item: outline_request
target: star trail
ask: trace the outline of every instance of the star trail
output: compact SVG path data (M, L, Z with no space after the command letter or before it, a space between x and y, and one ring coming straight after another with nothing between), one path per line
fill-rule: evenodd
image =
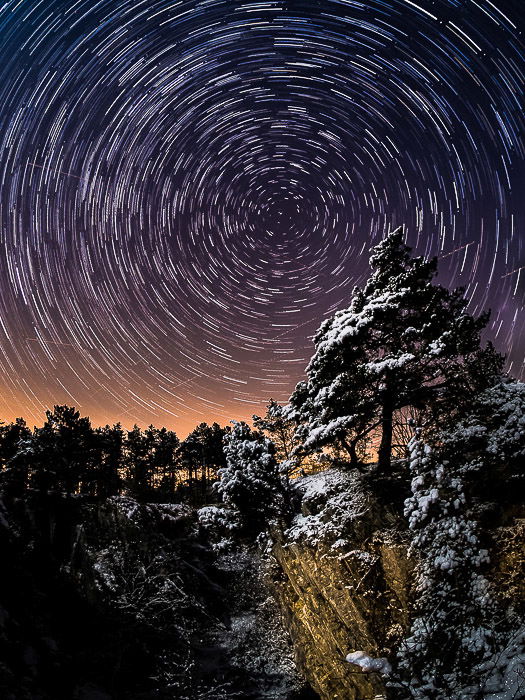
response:
M9 0L1 5L0 108L1 247L0 342L1 417L22 416L40 423L45 409L56 403L73 404L96 423L115 422L166 425L185 433L203 419L224 422L260 411L269 397L285 401L312 353L311 335L327 315L348 305L352 288L366 280L368 249L388 231L402 224L415 253L440 256L440 282L466 288L472 314L493 309L487 335L507 357L513 376L524 378L525 217L524 8L520 0L347 0L234 2L230 0L76 0Z

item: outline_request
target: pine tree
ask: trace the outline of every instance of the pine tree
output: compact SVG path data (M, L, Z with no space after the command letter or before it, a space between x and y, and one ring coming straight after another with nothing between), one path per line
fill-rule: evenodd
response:
M124 466L124 432L120 424L118 423L113 426L106 425L106 427L95 429L95 437L97 448L96 471L96 495L101 498L117 495L120 492L122 484L122 473Z
M22 445L31 437L31 432L22 418L17 418L15 422L5 425L0 425L0 469L1 483L6 493L13 497L21 497L28 485L29 469L29 465L28 460L18 455Z
M17 451L20 441L28 438L31 432L23 418L17 418L14 422L0 426L0 467L3 468L9 465L10 460L14 457Z
M154 429L153 436L153 447L152 464L153 482L156 492L164 499L172 499L175 490L176 478L176 474L180 467L180 461L178 453L180 442L175 432L163 428L161 429Z
M350 307L324 322L315 336L315 353L307 368L307 380L299 383L290 399L286 414L300 424L297 435L306 454L329 444L347 451L352 467L360 467L359 451L373 433L380 432L381 438L378 453L378 471L388 472L390 468L393 436L396 417L409 408L418 408L426 425L442 425L463 410L471 397L492 383L501 371L502 359L491 346L481 348L480 335L488 320L488 314L475 318L466 311L467 302L462 289L452 291L433 283L437 265L436 258L410 257L410 248L404 244L402 230L398 228L373 249L370 261L372 273L364 288L355 290Z
M275 448L271 441L249 427L245 422L235 422L233 430L225 438L226 466L218 471L220 479L217 487L225 504L231 507L238 512L244 529L251 534L256 534L262 531L267 523L284 512L286 500L284 488L279 473L278 465L275 455Z
M206 495L208 484L217 478L217 471L226 465L226 460L223 443L225 435L229 432L229 427L225 428L214 422L211 426L203 422L198 425L186 438L180 445L180 456L183 468L188 471L188 482L195 492L195 486L199 487L202 498ZM193 493L194 498L197 493Z
M140 501L147 501L151 495L152 478L151 449L153 441L153 437L151 432L144 432L135 424L132 430L127 432L125 447L125 458L127 477L127 485L132 495Z
M88 417L81 417L76 408L63 405L55 405L52 411L46 411L46 420L42 428L36 428L30 438L22 444L21 455L31 460L32 470L32 481L43 494L50 488L64 491L69 494L76 492L81 485L91 481L94 477L94 459L95 455L94 434Z
M280 472L289 476L298 470L301 464L302 460L300 456L294 452L295 444L295 430L296 426L293 420L287 417L284 407L277 403L274 399L270 399L264 416L253 415L253 424L256 429L268 436L275 446L276 453L276 457L280 464Z

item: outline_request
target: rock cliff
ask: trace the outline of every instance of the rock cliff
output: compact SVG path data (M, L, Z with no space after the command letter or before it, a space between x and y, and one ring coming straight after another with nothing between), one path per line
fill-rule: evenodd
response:
M299 502L299 511L290 528L274 530L268 558L268 573L281 608L285 624L291 635L298 664L311 685L323 700L370 700L387 696L384 679L379 673L365 673L344 660L348 652L360 650L374 657L392 657L409 626L414 601L411 587L414 562L408 554L408 534L404 520L378 502L355 476L330 470L300 479L295 486ZM488 576L493 583L503 609L515 616L523 616L525 609L525 521L514 514L504 524L494 523L484 531L490 551L491 564Z

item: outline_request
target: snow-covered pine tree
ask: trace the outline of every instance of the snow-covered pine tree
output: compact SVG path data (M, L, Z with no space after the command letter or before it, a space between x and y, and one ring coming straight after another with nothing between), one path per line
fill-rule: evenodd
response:
M0 488L7 498L16 497L22 497L28 485L31 460L33 456L31 448L31 432L23 418L17 418L13 423L0 425Z
M475 498L479 508L492 511L492 518L497 520L504 509L515 504L522 505L525 497L525 384L505 378L476 397L470 411L448 430L445 437L437 436L441 443L440 450L447 453L449 460L460 457L463 465L463 477L468 488Z
M489 585L483 574L482 567L488 560L488 553L480 544L478 526L471 512L471 505L466 497L460 464L440 460L418 435L410 442L410 467L412 475L412 497L407 500L405 512L412 535L411 550L417 561L414 591L416 595L415 614L409 635L400 649L398 670L416 700L457 700L477 697L475 685L479 689L480 678L476 677L476 667L492 655L495 612L489 594Z
M502 359L491 346L481 347L479 334L488 321L488 314L475 318L468 314L462 288L452 291L433 283L437 265L436 260L410 256L410 248L403 243L403 231L399 229L390 234L372 250L370 261L372 274L364 288L355 290L350 307L337 313L322 324L315 337L315 352L307 368L307 379L298 384L287 407L287 415L300 423L297 434L305 454L326 445L342 448L349 454L351 466L359 468L359 450L376 430L381 433L378 461L378 471L388 472L390 468L394 422L400 412L415 408L422 412L427 424L441 425L463 411L470 397L491 384L501 371Z
M282 514L285 508L285 493L275 455L275 447L271 441L249 427L245 422L235 422L232 431L225 438L226 467L218 470L220 479L217 488L223 499L224 503L238 512L241 525L246 532L252 534L260 533L268 522Z
M469 412L448 429L433 436L433 446L424 443L419 430L410 444L412 484L412 495L405 503L412 539L412 551L416 560L416 609L410 633L400 651L400 673L411 688L413 697L428 700L464 700L471 699L510 700L525 696L525 626L523 622L523 608L517 600L512 606L500 605L502 591L492 587L484 571L489 560L490 542L485 541L480 521L489 518L493 528L504 523L517 504L522 505L525 480L525 384L504 379L477 396Z

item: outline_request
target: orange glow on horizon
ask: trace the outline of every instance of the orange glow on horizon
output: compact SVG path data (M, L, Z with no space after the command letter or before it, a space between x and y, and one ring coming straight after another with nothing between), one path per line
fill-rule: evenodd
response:
M129 430L136 424L143 429L150 425L160 428L165 427L170 430L174 430L180 438L184 438L200 423L205 422L209 424L216 422L223 426L229 424L231 420L243 420L251 424L253 414L261 415L265 413L267 401L259 404L250 404L250 408L239 408L239 404L234 402L216 411L211 409L206 412L190 405L185 407L185 412L176 416L160 409L156 414L145 411L140 413L134 408L123 412L101 410L100 406L77 403L66 395L57 396L49 405L39 407L36 400L31 406L26 397L16 396L8 398L2 392L0 403L0 421L7 423L11 422L20 417L24 419L30 428L42 426L45 420L45 411L52 409L54 405L60 405L65 404L76 408L82 416L88 416L93 427L109 425L120 423L124 429Z

